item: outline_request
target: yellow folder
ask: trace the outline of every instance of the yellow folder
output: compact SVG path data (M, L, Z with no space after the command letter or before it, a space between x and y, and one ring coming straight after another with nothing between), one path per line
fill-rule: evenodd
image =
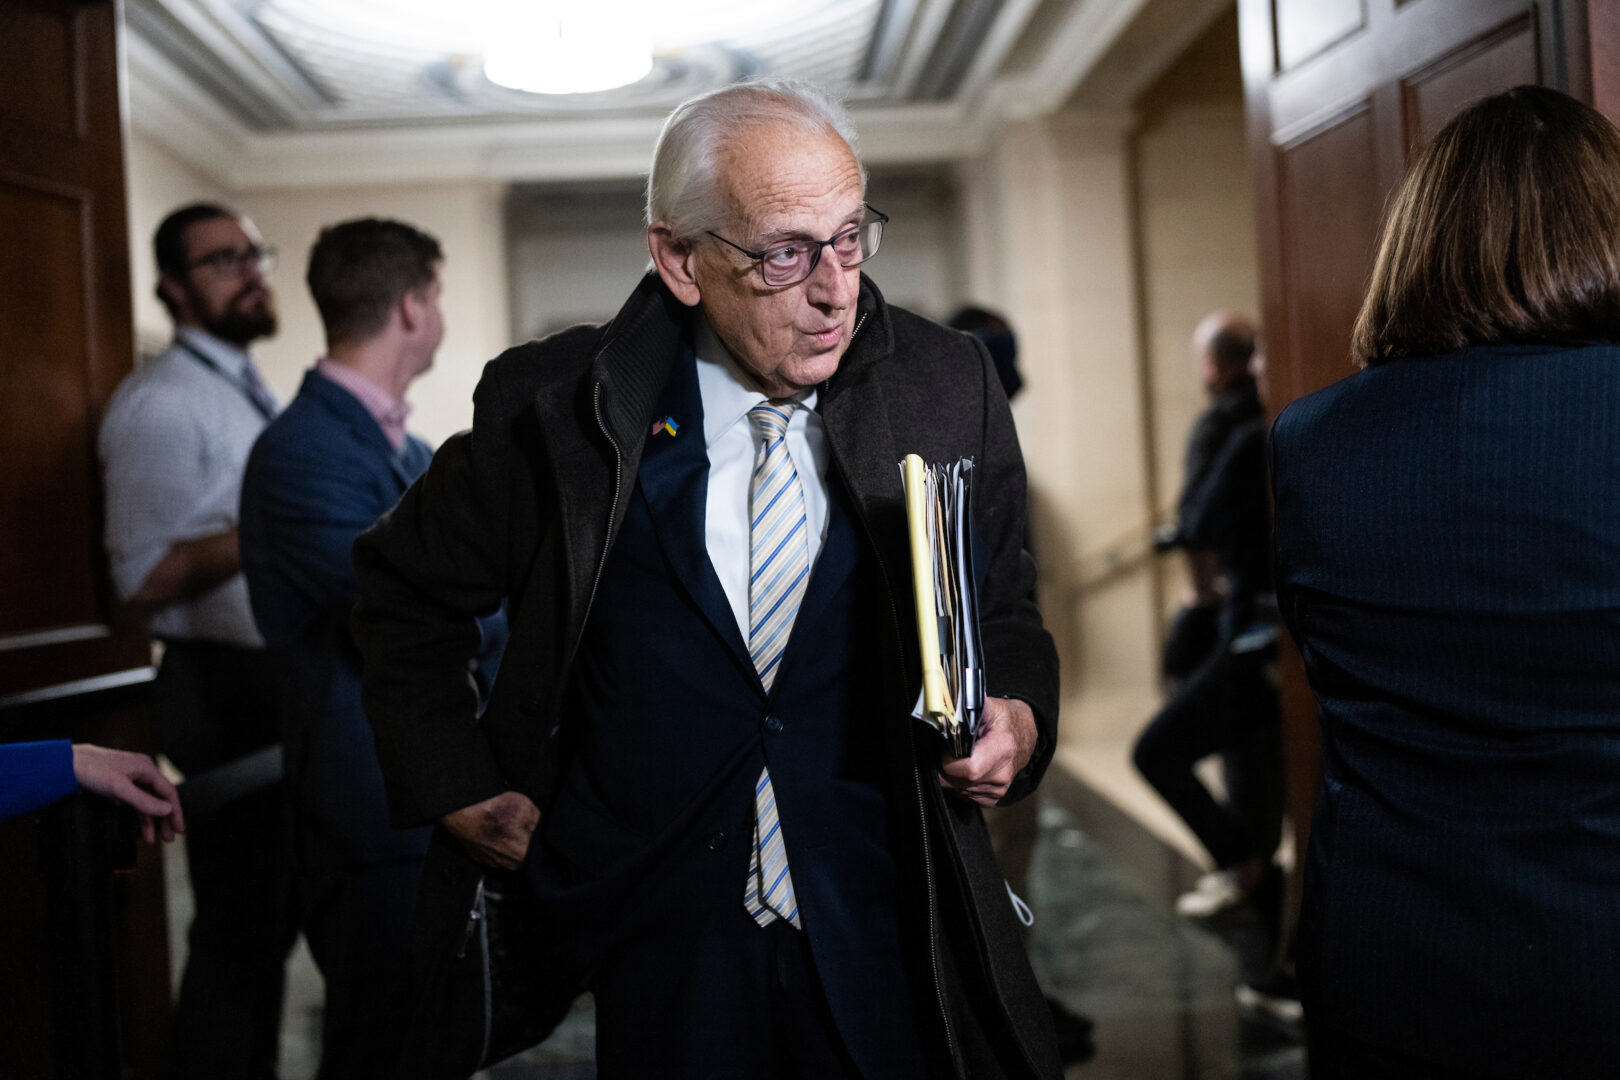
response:
M918 455L908 454L901 464L906 503L922 681L920 700L915 715L937 730L957 757L970 753L983 701L983 683L971 549L970 481L972 461L928 466Z

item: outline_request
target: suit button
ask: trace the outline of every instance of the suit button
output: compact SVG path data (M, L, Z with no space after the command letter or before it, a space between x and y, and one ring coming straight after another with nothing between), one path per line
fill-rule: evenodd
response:
M782 732L783 727L783 723L781 719L774 714L769 714L764 721L764 726L767 732L774 734Z
M719 851L725 846L726 840L726 834L722 831L716 831L708 836L705 842L709 850L714 851Z

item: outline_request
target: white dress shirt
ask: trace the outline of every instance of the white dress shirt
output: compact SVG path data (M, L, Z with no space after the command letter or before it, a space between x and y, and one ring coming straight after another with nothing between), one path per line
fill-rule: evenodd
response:
M749 641L750 520L749 489L755 458L757 438L747 410L768 400L751 375L729 353L704 318L699 317L696 335L697 372L704 413L704 437L710 466L707 491L705 540L707 552L730 604L745 644ZM787 448L804 491L809 564L813 569L826 533L828 513L827 474L830 463L823 421L814 411L818 395L813 389L794 396L800 407L793 412L786 434Z
M123 599L135 593L174 542L223 532L237 525L241 480L250 448L268 422L243 389L249 354L204 332L180 328L175 343L123 380L109 403L98 438L105 488L105 539L114 586ZM211 641L254 647L264 644L253 621L245 579L240 573L194 599L162 608L151 616L150 633L158 638Z

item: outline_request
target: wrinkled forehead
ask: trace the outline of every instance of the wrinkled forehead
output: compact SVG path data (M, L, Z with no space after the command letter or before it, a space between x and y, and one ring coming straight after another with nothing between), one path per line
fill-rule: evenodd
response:
M860 213L864 192L860 166L848 144L832 128L815 128L785 122L761 123L748 128L729 141L717 158L717 180L725 212L734 223L752 232L786 228L826 228L831 219Z

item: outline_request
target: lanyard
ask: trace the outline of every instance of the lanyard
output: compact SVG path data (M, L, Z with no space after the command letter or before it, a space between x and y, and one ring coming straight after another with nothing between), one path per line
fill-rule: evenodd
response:
M175 344L239 391L266 421L274 419L275 412L262 389L257 395L251 380L245 376L241 378L234 377L216 360L194 346L183 338L176 337Z

